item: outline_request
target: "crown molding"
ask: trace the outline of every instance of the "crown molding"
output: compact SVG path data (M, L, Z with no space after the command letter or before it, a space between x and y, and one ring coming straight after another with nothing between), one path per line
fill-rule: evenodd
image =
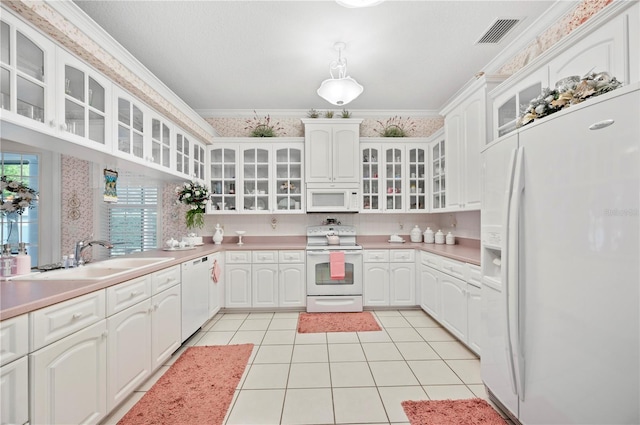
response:
M293 118L307 118L308 109L277 109L265 111L259 110L231 109L227 110L215 109L196 109L195 112L205 119L208 118L250 118L256 115L261 116L268 114L268 115L280 118L290 117ZM352 114L352 118L376 118L392 116L404 116L433 118L439 118L441 114L436 110L349 110ZM338 115L342 109L336 109L328 108L326 109L317 109L321 116L323 111L332 110Z

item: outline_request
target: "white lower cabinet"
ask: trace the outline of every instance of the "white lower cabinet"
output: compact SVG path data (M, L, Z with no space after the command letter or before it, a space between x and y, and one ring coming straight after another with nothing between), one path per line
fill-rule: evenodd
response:
M304 263L296 264L279 264L279 285L278 294L279 298L278 303L279 307L304 307L306 304L306 276Z
M226 252L224 280L225 308L247 308L252 307L261 308L302 307L306 306L305 255L304 250L293 250L289 251L230 251Z
M420 304L421 308L435 319L439 319L440 313L440 296L438 272L428 266L421 264L419 277L420 283L420 295L421 299Z
M251 290L252 298L252 307L266 308L273 307L277 307L279 299L278 294L279 283L278 280L278 264L252 264L252 286Z
M108 337L107 348L108 353L107 358L108 381L107 400L107 409L111 410L129 396L140 384L144 382L151 373L151 332L152 328L151 299L147 299L112 316L108 317L107 322Z
M481 288L468 284L467 287L467 306L468 316L467 343L476 353L480 354L480 350L482 338L482 323Z
M420 292L420 307L439 322L450 332L479 356L481 345L481 297L478 277L479 267L474 265L446 258L441 258L434 254L421 252L421 259L419 276Z
M466 341L467 333L467 309L466 282L460 280L451 276L441 273L440 280L441 302L441 314L439 320L451 333L462 341Z
M0 424L26 424L29 420L28 367L28 358L26 355L20 358L0 367Z
M36 424L64 424L97 423L106 415L107 363L107 327L106 320L102 320L90 326L30 354L30 422Z
M151 371L155 370L161 366L181 345L181 289L179 284L172 287L152 296L151 301Z
M416 290L415 254L415 250L366 250L364 254L363 275L363 305L368 306L416 306L415 296Z

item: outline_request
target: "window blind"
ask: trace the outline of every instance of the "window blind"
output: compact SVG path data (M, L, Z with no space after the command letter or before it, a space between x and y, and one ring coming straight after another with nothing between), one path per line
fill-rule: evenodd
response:
M118 199L117 203L104 203L102 225L104 238L114 243L114 247L106 255L113 257L157 248L159 192L158 186L143 182L134 177L127 176L122 173L119 177L117 185L117 193ZM94 257L98 254L94 249Z

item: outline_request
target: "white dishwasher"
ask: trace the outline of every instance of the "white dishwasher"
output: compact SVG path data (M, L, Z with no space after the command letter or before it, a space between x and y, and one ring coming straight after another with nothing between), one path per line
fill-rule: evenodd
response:
M181 264L182 283L181 287L182 309L182 321L181 334L182 342L186 341L195 332L209 319L209 276L211 264L208 255L200 258L186 262Z

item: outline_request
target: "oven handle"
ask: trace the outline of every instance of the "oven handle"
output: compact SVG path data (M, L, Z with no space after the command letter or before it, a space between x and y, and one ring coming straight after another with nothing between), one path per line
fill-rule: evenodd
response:
M331 250L333 251L328 250L324 250L322 251L307 251L307 255L316 256L325 256L329 254L331 252L344 252L345 254L349 254L353 255L354 254L358 254L362 255L363 251L361 250L349 250L339 251Z

